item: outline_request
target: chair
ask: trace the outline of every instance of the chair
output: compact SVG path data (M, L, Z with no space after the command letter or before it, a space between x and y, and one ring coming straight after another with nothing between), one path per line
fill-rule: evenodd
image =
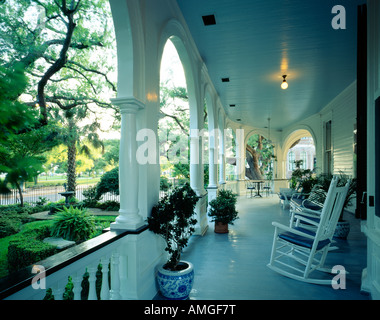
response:
M253 196L252 194L255 189L254 183L251 181L246 181L246 193L247 199L249 194L250 194L249 198L252 198Z
M266 196L269 196L269 193L273 193L271 192L272 188L271 185L272 181L270 180L266 180L264 184L264 185L263 189L266 194Z
M333 284L333 279L315 278L311 278L310 275L315 270L331 273L331 269L325 268L324 265L339 217L341 211L346 197L349 186L349 182L343 187L337 187L338 178L334 177L331 182L323 208L318 221L312 220L298 214L295 218L303 221L311 225L315 226L315 231L296 226L290 227L274 222L272 224L275 228L274 237L270 261L268 265L269 268L287 277L301 281L318 284Z
M314 186L310 193L304 194L306 193L294 193L291 197L290 201L289 202L291 209L299 211L301 211L304 209L310 209L314 211L318 211L321 212L323 205L323 203L321 203L319 194L321 193L320 187L317 185L315 186Z
M282 203L282 206L284 210L290 204L290 200L295 191L294 189L288 188L280 188L279 191L278 195L280 199L280 203Z

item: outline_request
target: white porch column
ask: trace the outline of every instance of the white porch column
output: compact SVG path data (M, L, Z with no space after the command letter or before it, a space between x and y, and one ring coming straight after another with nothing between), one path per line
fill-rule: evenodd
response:
M215 129L213 129L209 131L209 183L208 188L217 188L217 163L218 165L217 150L218 146L217 143L218 139L219 131Z
M219 136L219 184L223 185L224 184L226 183L225 178L225 131L224 129L220 129Z
M207 193L204 188L204 174L202 158L202 147L203 145L202 138L200 135L200 131L196 129L192 129L190 132L190 184L192 188L200 198L196 205L195 210L197 217L197 223L195 227L195 235L203 235L207 230L208 225L207 216L207 203L208 205Z
M121 133L119 157L119 182L120 204L119 216L116 218L115 222L111 224L111 229L135 230L145 224L142 218L139 214L138 204L139 174L139 169L136 157L137 146L136 137L136 115L139 110L144 108L144 104L136 99L134 98L117 98L112 100L112 103L120 108L121 116Z
M201 192L202 187L201 186L201 174L200 170L201 164L200 139L198 132L198 130L190 130L190 184L193 190L199 195Z
M241 193L241 189L245 187L244 183L245 177L245 154L244 133L244 129L236 129L236 171L235 171L237 183L237 192L239 196Z
M217 197L218 186L217 181L217 166L218 162L217 153L217 140L218 132L217 130L213 130L209 132L209 183L207 188L208 194L208 203L209 203Z

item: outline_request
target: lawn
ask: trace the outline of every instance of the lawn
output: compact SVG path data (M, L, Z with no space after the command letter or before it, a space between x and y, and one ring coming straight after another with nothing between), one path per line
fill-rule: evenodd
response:
M67 182L67 178L64 176L55 176L51 177L44 177L38 178L38 181L36 185L34 182L26 182L25 185L26 188L32 187L45 186L51 186L62 185ZM85 184L95 184L100 181L101 176L94 177L84 176L82 177L77 177L76 182L78 185Z

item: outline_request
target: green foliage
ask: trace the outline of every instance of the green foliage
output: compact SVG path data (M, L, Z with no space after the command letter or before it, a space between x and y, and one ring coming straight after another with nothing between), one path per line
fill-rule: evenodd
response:
M0 238L2 238L10 235L15 234L19 232L21 227L21 222L17 219L11 219L7 217L4 217L0 216Z
M119 194L119 168L117 167L105 173L104 173L96 187L96 199L100 199L102 195L108 192L112 192L116 194Z
M96 207L98 201L96 196L97 192L97 187L95 186L93 186L87 189L88 190L83 191L83 195L85 198L83 201L84 206L87 207Z
M296 166L296 170L293 170L292 175L290 181L290 186L292 189L296 189L301 191L301 192L306 194L310 193L313 188L318 182L313 171L309 169L302 169L301 166L303 162L303 160L297 160L299 161L294 161Z
M42 242L43 239L49 235L49 228L44 225L39 226L41 227L24 232L9 243L8 250L8 268L10 272L16 271L22 268L30 265L46 258L58 252L55 246Z
M54 218L54 222L52 227L51 234L52 236L61 237L67 240L77 241L81 241L89 239L91 235L95 230L95 226L94 217L88 214L87 209L74 208L72 205L70 208L63 207L63 210L56 214Z
M160 190L162 191L166 191L171 188L171 183L170 183L168 178L164 176L160 176Z
M18 233L21 229L22 224L31 220L27 210L21 210L24 209L16 205L11 206L4 206L0 207L0 238L3 238L13 234Z
M345 199L339 221L343 221L343 217L344 209L351 205L353 200L356 196L357 182L357 178L351 178L347 175L342 172L340 172L338 176L338 181L337 186L341 187L346 185L346 184L350 178L349 188ZM326 198L328 191L333 175L329 174L321 174L316 177L317 182L313 191L313 198L318 202L323 204Z
M174 164L173 172L173 176L182 178L186 179L189 183L190 179L190 168L189 164L185 163L181 163L179 162Z
M234 220L238 219L238 213L236 210L237 194L236 194L229 190L219 190L217 198L212 200L209 204L210 208L208 215L212 218L211 221L214 222L220 222L224 224L233 224Z
M96 206L96 207L106 211L118 211L120 208L120 203L117 201L111 200L107 200L102 203L98 203Z
M75 190L75 155L76 147L82 153L89 155L89 145L98 148L103 147L98 134L100 127L100 119L104 119L103 115L111 115L118 119L117 111L107 99L116 91L116 85L110 80L116 64L114 35L111 14L107 0L80 1L74 0L69 3L65 1L35 0L8 0L0 7L0 64L2 68L0 72L0 107L2 112L2 100L9 101L15 105L22 93L34 102L28 102L29 109L33 110L35 122L32 127L40 127L57 120L62 126L61 136L71 148L67 149L69 154L68 179L69 190ZM20 164L19 168L34 168L33 172L24 172L20 170L8 178L9 183L11 178L22 177L22 181L28 181L36 172L44 170L36 167L39 161L32 162L31 159L25 159L23 164L15 159L9 168L15 168L14 164ZM15 114L23 115L22 110L7 103L3 115L14 109ZM17 65L26 71L27 79L22 72L14 74L15 81L9 81ZM87 145L75 145L83 141L85 136ZM3 100L3 91L8 94ZM4 119L17 119L6 116ZM20 127L17 120L17 130ZM91 113L95 117L88 117ZM82 125L85 118L86 124Z
M5 173L5 177L4 182L16 187L19 191L22 206L23 204L23 196L21 190L21 183L27 181L32 181L39 173L43 171L43 164L46 160L43 154L53 148L58 142L56 138L57 134L57 128L53 125L50 125L38 128L15 135L10 136L6 142L0 142L0 172Z
M151 217L148 217L149 229L164 238L166 242L166 247L165 249L169 255L168 261L165 267L171 270L175 270L179 262L182 251L187 245L190 237L195 230L194 227L197 221L193 218L195 206L199 198L187 182L185 185L179 188L175 188L173 192L163 197L158 204L153 207Z
M4 141L16 134L21 130L31 127L35 122L36 112L30 109L24 104L17 99L24 91L28 83L27 79L24 73L24 69L23 64L16 64L11 68L7 68L0 65L0 127L1 127L0 134L0 142Z

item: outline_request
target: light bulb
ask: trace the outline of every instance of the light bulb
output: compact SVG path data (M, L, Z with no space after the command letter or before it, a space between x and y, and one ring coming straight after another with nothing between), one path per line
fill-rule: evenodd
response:
M283 77L283 81L281 85L281 88L284 90L288 88L288 83L286 81L286 75L281 76Z

